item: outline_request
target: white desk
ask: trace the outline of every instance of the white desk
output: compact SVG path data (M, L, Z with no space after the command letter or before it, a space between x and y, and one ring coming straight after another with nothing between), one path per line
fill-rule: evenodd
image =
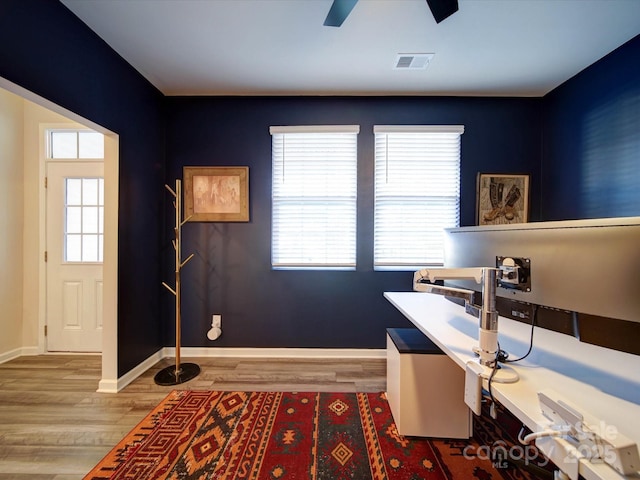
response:
M584 412L604 422L640 445L640 357L580 342L573 337L536 327L532 352L524 361L510 364L520 376L520 380L512 384L491 383L494 397L530 429L536 431L537 425L546 423L539 406L537 392L546 389L554 390ZM468 360L475 358L472 349L478 343L478 321L464 312L464 307L455 304L438 295L410 292L386 292L384 296L463 369ZM500 347L509 353L511 358L518 358L527 352L531 326L501 317L498 326ZM582 460L578 470L587 480L637 478L622 476L606 464L597 464Z

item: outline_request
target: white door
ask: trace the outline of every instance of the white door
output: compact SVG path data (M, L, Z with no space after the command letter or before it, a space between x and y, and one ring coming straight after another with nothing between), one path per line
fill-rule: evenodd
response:
M46 224L47 252L46 264L47 278L47 300L46 315L48 351L91 352L102 352L102 335L103 287L102 283L104 196L103 162L63 161L48 161L47 166Z

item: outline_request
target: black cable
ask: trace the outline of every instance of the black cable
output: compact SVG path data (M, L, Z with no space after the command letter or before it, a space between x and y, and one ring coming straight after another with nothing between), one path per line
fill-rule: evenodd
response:
M498 342L498 346L491 374L488 379L488 390L490 398L493 403L496 403L492 391L492 380L499 367L499 362L506 363L510 363L517 362L526 358L531 353L533 345L534 329L537 322L537 318L538 306L534 304L532 317L530 337L530 342L528 350L524 355L519 358L511 360L508 359L508 353L501 349Z
M493 363L493 368L491 373L488 379L488 390L490 398L493 404L497 403L494 398L493 396L492 389L492 380L499 367L498 360L500 350L498 346L498 350L496 352L496 357Z
M524 359L531 353L533 345L534 329L537 322L537 318L538 306L534 304L533 307L533 312L531 325L530 340L530 344L528 350L525 355L524 355L519 358L511 360L507 360L508 354L505 353L506 357L502 361L505 363L511 363L519 361ZM499 353L500 351L499 347L498 349Z

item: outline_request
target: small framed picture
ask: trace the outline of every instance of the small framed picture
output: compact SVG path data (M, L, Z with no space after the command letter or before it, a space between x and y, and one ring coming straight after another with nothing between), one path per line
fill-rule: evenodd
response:
M493 174L479 173L477 177L477 194L476 225L493 225L519 223L528 223L529 211L529 175Z
M248 167L184 167L183 172L185 221L196 222L249 222L248 172Z

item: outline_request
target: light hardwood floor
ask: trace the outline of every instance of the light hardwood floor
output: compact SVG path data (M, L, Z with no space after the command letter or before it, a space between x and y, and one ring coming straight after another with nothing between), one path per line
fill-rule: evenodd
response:
M0 365L0 480L79 480L96 464L156 405L173 389L272 391L336 391L347 392L384 391L386 387L386 361L382 359L361 360L357 359L189 358L183 358L183 362L197 363L201 368L201 375L186 383L172 387L162 387L154 384L154 375L161 369L174 363L172 358L160 362L117 394L95 393L100 379L101 357L88 355L44 355L21 357Z

